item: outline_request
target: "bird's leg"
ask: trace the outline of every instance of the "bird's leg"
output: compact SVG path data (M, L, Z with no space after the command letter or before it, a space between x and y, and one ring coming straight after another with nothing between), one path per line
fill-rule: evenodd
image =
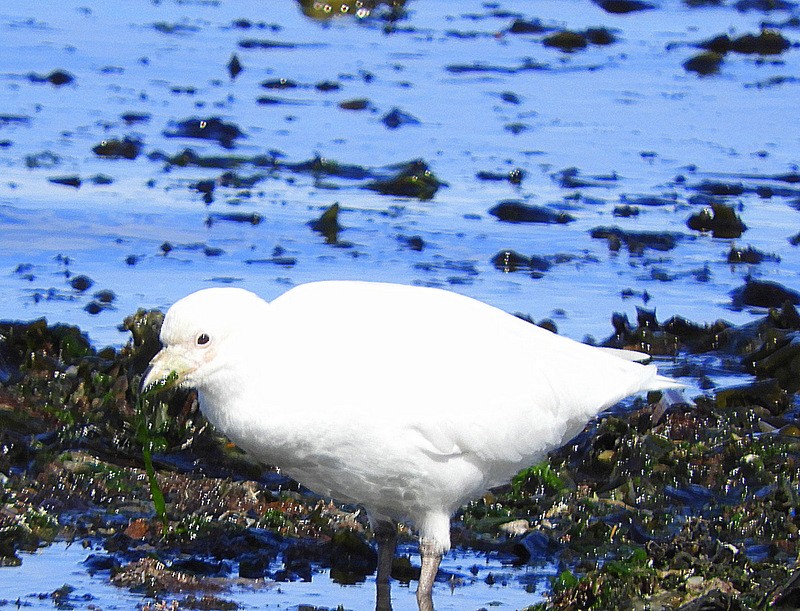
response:
M437 574L442 555L436 548L431 540L422 539L420 543L421 569L418 588L416 594L419 611L434 611L432 596L432 589L435 578Z
M392 611L391 600L391 591L390 580L392 565L395 553L397 536L397 529L395 523L388 521L380 521L373 528L375 537L378 547L378 561L376 583L377 594L376 599L376 611Z

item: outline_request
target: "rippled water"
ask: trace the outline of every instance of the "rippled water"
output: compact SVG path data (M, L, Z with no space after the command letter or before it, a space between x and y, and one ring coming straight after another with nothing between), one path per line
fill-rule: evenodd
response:
M166 307L182 295L209 284L232 283L273 298L294 284L318 279L353 278L442 286L539 319L553 317L561 332L577 339L610 335L609 314L619 310L634 318L636 305L656 308L660 319L679 314L699 322L746 322L762 312L732 310L729 292L751 275L800 289L800 260L789 238L800 232L800 187L785 178L797 173L800 133L797 7L774 11L738 10L732 1L692 8L676 0L662 0L653 10L611 15L587 0L544 0L532 3L411 1L403 18L390 26L383 19L313 21L289 0L254 3L220 1L100 2L92 0L7 4L0 13L0 318L49 320L80 325L98 346L126 342L117 325L137 308ZM373 172L397 163L421 158L445 185L429 200L385 196L363 188L367 180L294 171L287 168L318 156ZM693 45L719 35L758 34L763 24L777 28L794 46L777 55L727 53L719 74L702 78L682 65L700 50ZM739 240L720 239L688 229L686 219L709 203L694 199L707 181L742 187L737 194L717 198L735 208L748 228ZM514 34L510 28L517 18L556 28L607 28L617 41L568 53L542 45L545 34ZM284 165L269 169L245 161L235 169L239 178L254 178L252 187L221 186L222 168L177 167L162 160L188 148L203 156L273 157ZM680 233L675 249L629 254L589 235L598 226ZM245 134L230 149L214 141L164 136L174 122L216 117L235 125ZM495 219L487 210L508 198L572 214L569 224L509 224ZM498 272L490 260L503 249L550 258L553 266L536 278L525 272ZM329 245L306 225L334 202L340 203L341 245ZM7 590L55 552L53 547L17 569L4 569L2 599L51 588L43 584ZM142 151L134 160L102 158L92 150L104 141L128 137L142 142ZM757 265L729 265L726 255L734 242L774 256ZM113 291L114 301L94 315L85 310L98 290ZM513 607L521 590L487 588L485 595ZM258 224L207 219L230 212L259 214ZM416 120L390 130L382 119L395 108ZM525 173L521 183L480 179L479 172L505 175L518 168ZM58 69L75 79L61 86L36 81ZM69 286L76 274L90 277L94 286L81 293ZM211 204L195 186L200 180L216 180ZM278 78L296 82L295 88L267 89L260 84ZM226 67L235 53L244 69L234 80ZM615 216L616 206L635 205L638 216ZM364 110L343 110L341 102L366 99ZM425 247L418 251L406 247L408 236L420 236ZM54 183L52 179L79 177L80 187ZM336 605L347 598L337 596L314 604ZM128 595L119 592L117 606L127 606ZM285 263L264 262L279 253Z
M155 600L108 584L108 571L89 575L83 562L92 554L104 554L102 549L85 548L79 544L56 543L33 554L21 554L23 562L19 568L4 568L0 574L0 607L19 605L25 608L42 609L63 608L88 609L130 609ZM520 609L539 601L547 580L555 574L554 568L511 568L490 557L471 551L454 551L444 557L441 568L440 581L435 585L436 607L438 611L460 611L483 608ZM374 578L362 584L343 586L331 581L329 570L319 569L313 575L311 582L273 582L266 580L253 580L212 594L222 599L235 602L243 608L291 609L306 605L322 608L339 608L358 611L374 607ZM394 611L416 611L415 589L394 584L392 590ZM177 594L160 599L168 604L185 596Z
M642 300L622 298L621 290L646 291L661 318L678 313L699 321L747 321L752 314L731 312L727 293L751 273L798 287L797 249L786 241L798 231L797 188L768 178L796 171L800 116L792 110L797 92L797 48L772 56L728 54L718 75L704 78L683 69L683 62L699 51L691 45L723 33L757 34L762 22L786 23L795 11L738 11L730 6L692 7L666 0L655 9L615 16L584 0L560 0L522 4L414 2L389 34L384 21L345 19L323 24L304 17L296 3L172 2L137 3L47 2L3 8L0 21L5 52L0 58L0 95L3 180L0 184L2 318L35 318L80 324L98 345L124 343L126 337L115 329L122 317L139 307L164 307L191 290L217 282L233 282L272 298L294 283L330 278L364 278L445 286L538 319L555 315L561 332L577 338L609 334L608 316L617 309L632 314ZM266 175L250 189L217 187L210 206L192 185L202 179L219 179L222 169L169 167L147 156L157 150L172 156L188 146L201 155L263 155L276 150L288 164L319 156L369 169L421 157L446 185L429 201L383 196L362 188L363 181L241 166L240 176ZM695 186L707 180L743 183L746 192L729 198L749 229L739 241L781 258L752 267L725 262L730 242L689 230L684 222L699 206L688 202ZM604 240L592 239L588 230L606 224L630 230L673 230L685 235L674 250L634 256L610 252ZM542 46L543 35L509 33L516 16L558 28L608 27L618 41L570 53ZM499 200L511 198L568 211L577 219L568 225L512 225L486 214ZM237 125L245 135L231 151L211 141L163 137L171 121L216 117ZM490 258L506 247L528 256L573 255L538 278L494 270ZM333 248L304 224L334 202L341 203L342 235L352 248ZM91 149L105 139L141 139L143 152L134 160L100 158ZM258 225L224 222L205 224L210 213L257 212L265 219ZM614 207L641 196L660 199L630 219L613 216ZM114 307L93 316L82 310L100 288L115 292ZM526 173L521 185L476 179L477 172L505 173L517 167ZM29 73L46 75L59 68L75 79L64 86L30 82ZM381 119L395 107L420 121L389 130ZM278 245L297 262L291 268L245 261L269 258ZM570 167L594 186L562 187L557 173ZM88 275L96 284L82 295L71 289L64 274ZM397 236L421 235L426 247L420 252L405 249ZM294 89L264 89L259 83L282 78L296 82ZM81 177L79 189L48 182L64 175ZM226 64L235 53L245 70L231 79ZM368 99L365 111L343 110L339 102ZM765 198L752 191L761 185L789 192ZM131 112L147 116L147 121L128 124L121 117ZM90 182L98 173L114 180L107 186ZM253 48L249 41L280 43L274 48ZM784 27L783 36L796 41L798 28ZM319 91L322 82L338 83L336 91ZM166 241L175 248L165 257L159 247ZM281 103L257 104L266 95ZM705 265L707 281L696 280Z

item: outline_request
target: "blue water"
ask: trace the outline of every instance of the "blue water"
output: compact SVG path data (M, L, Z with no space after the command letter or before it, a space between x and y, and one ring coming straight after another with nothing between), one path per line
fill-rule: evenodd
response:
M347 19L322 24L304 17L294 2L269 3L209 2L47 2L6 6L0 13L0 33L7 52L0 55L0 109L25 121L0 123L2 178L0 182L0 317L26 319L38 317L81 325L97 345L125 343L118 322L138 307L165 307L189 291L217 282L233 282L271 298L295 283L328 278L363 278L445 286L534 318L554 317L562 333L577 338L609 335L611 311L633 312L643 302L621 297L621 290L646 291L662 319L678 313L699 321L749 321L754 314L730 312L728 293L750 273L798 288L798 250L786 241L798 231L797 195L762 198L752 192L729 198L749 228L739 241L781 258L752 267L724 262L730 242L686 229L693 186L705 180L727 180L751 186L792 187L762 178L796 170L800 115L791 111L797 92L798 53L795 47L777 56L728 55L718 76L701 78L681 67L698 50L690 45L722 33L758 33L762 21L783 23L791 12L739 12L730 7L688 8L678 1L666 0L655 10L612 16L586 0L502 4L413 2L393 33L386 34L382 21ZM276 171L249 190L219 187L210 206L190 184L222 175L218 169L170 168L146 156L156 150L172 155L189 146L202 155L281 153L285 162L302 162L317 155L370 169L421 157L446 185L429 201L383 196L359 187L365 182ZM618 41L569 54L541 45L542 36L510 34L511 14L574 30L605 26ZM686 236L672 252L610 253L605 241L590 238L589 229L600 225L679 231ZM194 117L222 117L245 133L230 152L212 141L164 138L168 123ZM512 198L568 211L578 220L568 225L510 225L486 214L499 200ZM490 258L503 248L543 256L567 253L574 257L534 281L523 272L504 274L492 268ZM347 248L330 247L304 224L338 201ZM101 159L91 149L103 140L128 136L142 140L144 152L134 161ZM638 196L663 197L668 204L641 207L638 217L614 218L613 207ZM576 167L581 178L616 176L594 187L563 188L555 174ZM204 223L210 213L259 212L262 224ZM47 74L58 68L74 75L74 83L59 87L29 82L28 73ZM82 310L100 288L115 292L114 307L93 316ZM478 171L504 173L516 167L527 173L521 185L477 180ZM277 245L297 261L292 268L243 261L270 257ZM389 130L380 119L395 107L420 121ZM68 286L66 273L88 275L96 284L83 295ZM294 44L294 48L254 49L239 46L248 39ZM58 156L52 167L29 168L25 158L46 153ZM405 249L397 236L420 235L427 246L421 253ZM272 91L258 85L276 77L294 80L298 88ZM49 177L81 176L81 188L50 184ZM225 66L235 52L245 70L232 80ZM342 110L339 102L367 98L367 111ZM132 112L150 115L146 122L127 125L120 116ZM314 86L324 80L339 83L339 90L322 92ZM88 180L101 173L114 179L111 185L94 185ZM267 94L285 103L259 106L256 99ZM708 265L710 280L698 283L693 273ZM237 171L245 178L261 171L247 164ZM789 78L781 85L755 87L777 77ZM166 257L158 247L166 241L175 248ZM204 254L203 246L223 250L217 257ZM785 28L784 36L796 41L797 29ZM509 72L528 63L544 68ZM477 65L500 69L458 72ZM503 93L513 93L519 103L504 102Z
M54 592L68 585L69 593L61 599L62 608L87 609L130 609L156 603L153 599L109 584L109 572L88 573L83 563L90 554L104 554L102 548L85 547L78 542L72 544L55 543L32 554L20 554L23 560L21 567L0 569L0 607L20 605L32 609L54 609ZM540 601L549 578L555 575L554 567L535 568L530 567L512 568L504 565L496 559L472 551L454 551L443 557L442 575L446 574L449 580L436 582L434 589L437 611L463 611L483 608L520 609ZM293 609L301 605L358 611L374 607L374 576L359 585L340 585L331 581L328 569L316 569L310 582L299 581L278 583L268 580L210 580L214 587L207 593L226 601L234 601L243 609ZM394 611L413 611L417 609L414 584L411 588L395 583L392 589ZM174 593L158 599L167 605L183 600L187 593ZM191 593L199 599L204 591Z

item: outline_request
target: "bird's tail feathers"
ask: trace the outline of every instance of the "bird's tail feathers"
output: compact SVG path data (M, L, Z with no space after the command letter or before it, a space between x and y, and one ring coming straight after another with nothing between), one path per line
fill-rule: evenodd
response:
M657 390L678 389L685 388L686 385L672 378L658 374L655 364L647 366L652 369L654 375L644 384L642 390L648 390L646 391Z

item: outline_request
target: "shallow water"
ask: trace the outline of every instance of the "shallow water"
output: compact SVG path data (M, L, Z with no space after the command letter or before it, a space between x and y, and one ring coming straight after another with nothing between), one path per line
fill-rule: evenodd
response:
M138 307L165 307L192 289L230 281L272 298L295 283L327 278L360 278L445 286L536 319L555 316L561 332L576 338L608 335L611 311L634 312L641 299L622 299L621 290L646 291L661 318L681 314L698 321L747 321L753 314L730 311L728 293L750 273L798 287L798 250L786 240L798 231L797 188L769 177L796 171L800 116L791 110L797 91L798 55L795 47L772 57L729 53L718 76L702 78L683 69L682 62L699 51L690 45L722 33L758 33L761 22L786 23L791 11L741 12L729 7L689 8L675 0L665 0L654 10L612 16L585 0L538 2L534 5L416 2L390 35L381 21L342 19L324 25L304 17L295 3L285 0L269 5L198 1L127 4L48 2L3 8L0 29L8 53L0 55L0 96L3 181L0 185L0 283L3 318L47 318L81 325L98 345L125 343L119 320ZM276 171L248 190L218 186L209 206L191 184L221 176L223 169L170 167L146 157L156 150L172 155L188 147L203 155L256 155L278 150L288 164L320 156L370 169L421 157L446 185L429 201L383 196L361 188L365 181ZM704 179L791 191L767 199L749 191L730 198L748 228L739 241L781 258L754 266L726 264L730 242L687 229L686 218L701 207L687 202ZM541 45L542 35L508 33L514 15L555 27L608 27L618 41L569 54ZM627 230L673 230L685 236L672 251L610 252L605 241L589 237L590 228L613 224ZM508 225L486 214L499 200L511 198L569 211L577 220L567 225ZM245 135L231 151L210 140L163 137L171 121L216 116L237 125ZM524 272L505 274L494 269L490 258L506 247L527 255L572 254L535 281ZM340 238L353 247L333 248L304 224L337 200L342 205ZM103 140L128 136L142 141L142 153L134 160L100 158L91 149ZM638 217L615 218L614 207L639 196L663 198L661 205L640 205ZM256 211L265 220L257 225L221 221L207 227L209 214ZM113 307L93 316L82 310L100 288L115 292ZM504 173L516 167L526 172L522 185L476 179L478 171ZM29 81L28 73L47 74L58 68L76 78L61 87ZM395 107L420 121L389 130L380 119ZM597 186L561 187L557 173L569 167ZM96 284L82 295L70 288L66 274L87 274ZM269 259L277 245L297 261L292 267L246 261ZM427 246L420 253L404 248L397 236L420 235ZM264 89L259 83L283 77L297 82L295 89ZM340 109L340 101L365 98L371 107L362 111ZM245 70L232 80L225 66L235 52ZM81 188L50 183L50 177L80 176ZM289 48L242 48L250 40L278 42ZM149 120L126 125L125 113L148 114ZM247 178L264 170L244 164L237 172ZM322 92L314 85L327 81L338 83L339 90ZM110 176L111 185L91 184L97 174ZM798 29L784 28L784 36L796 41ZM265 94L284 103L257 104ZM166 241L175 248L165 257L159 247Z
M2 569L0 583L0 607L18 605L34 609L70 608L79 609L129 609L154 600L108 584L108 571L90 575L83 563L90 554L104 554L102 549L85 548L80 544L55 543L32 554L22 554L23 562L20 567ZM441 611L461 611L486 607L501 609L519 609L539 601L547 579L555 574L554 568L512 568L484 555L472 551L455 550L443 558L441 578L446 577L450 581L435 584L436 608ZM374 577L360 585L346 586L333 583L328 570L319 569L313 574L311 583L299 581L278 583L256 579L243 585L235 585L226 591L213 593L219 598L235 602L243 609L267 608L292 609L299 605L354 610L368 609L374 606ZM392 590L394 611L412 611L417 608L414 589L395 584ZM180 594L160 599L166 602L183 599ZM486 579L491 573L494 583L490 586Z
M677 314L699 322L747 322L764 311L733 311L729 293L750 274L800 290L800 258L788 239L800 230L800 187L779 177L796 172L800 147L800 114L794 111L800 81L796 26L779 29L795 46L778 55L727 54L719 75L701 78L681 65L699 50L691 45L718 35L757 34L762 23L786 24L799 10L738 11L731 4L693 8L675 0L663 0L655 10L612 16L586 0L544 0L536 3L414 2L390 34L381 20L343 19L321 24L304 17L295 2L245 3L210 0L116 3L80 1L14 3L0 9L0 228L0 319L47 319L81 326L98 346L123 344L128 337L116 329L123 317L139 308L165 307L192 290L223 282L246 287L270 298L299 283L318 279L353 278L442 286L537 319L553 317L561 333L577 339L610 335L609 314L619 310L634 318L636 305L656 309L661 320ZM235 170L242 179L263 174L250 189L216 185L209 205L193 184L222 176L224 169L168 166L151 153L176 154L187 147L202 155L273 155L291 165L319 156L371 170L420 157L445 184L430 200L384 196L363 188L366 180L260 168L246 162ZM125 608L141 600L81 572L81 549L54 546L1 573L0 599L13 600L69 583L97 597L102 608ZM744 186L741 193L720 199L734 207L748 228L740 239L720 239L688 229L686 219L704 206L690 201L705 180ZM324 574L310 584L283 584L280 592L299 596L280 599L275 591L240 594L245 605L264 606L263 596L274 596L276 606L300 603L361 608L373 595L372 587L332 587ZM515 16L573 30L606 26L618 41L570 53L542 46L543 35L509 33ZM588 232L598 226L681 233L674 250L615 253ZM462 592L478 607L496 599L509 609L537 600L516 583L506 587L466 586L444 596L447 584L437 584L437 609L463 609ZM171 122L219 116L245 133L230 150L213 141L164 136ZM575 222L554 225L501 223L487 211L505 198L571 213ZM539 257L568 254L537 279L522 271L502 273L490 259L504 248ZM339 201L342 245L329 245L305 224ZM128 137L142 141L142 151L135 160L101 158L91 151L101 141ZM733 242L776 256L758 265L729 265L725 258ZM61 86L32 82L29 73L45 75L58 68L72 74L75 82ZM114 291L115 301L96 315L84 310L99 289ZM478 172L505 174L519 167L526 174L520 185L477 178ZM419 121L389 130L381 120L395 107ZM257 213L264 220L257 224L207 219L230 212ZM259 83L282 78L297 81L296 89L264 89ZM69 280L80 273L95 281L84 293L71 288ZM636 217L615 217L614 208L627 202L639 208ZM232 80L226 65L235 52L245 70ZM342 110L341 101L368 99L366 110ZM561 172L571 167L586 185L565 184ZM419 252L403 246L407 236L420 236L426 246ZM414 600L410 590L395 586L398 607ZM82 179L78 188L49 181L64 176ZM126 123L125 113L146 114L146 121ZM276 249L293 264L269 263ZM252 48L251 40L281 43L273 48ZM339 89L320 92L316 84L336 81ZM449 559L450 566L467 566L479 559ZM96 175L110 176L111 184L93 184ZM31 605L53 606L34 597Z

